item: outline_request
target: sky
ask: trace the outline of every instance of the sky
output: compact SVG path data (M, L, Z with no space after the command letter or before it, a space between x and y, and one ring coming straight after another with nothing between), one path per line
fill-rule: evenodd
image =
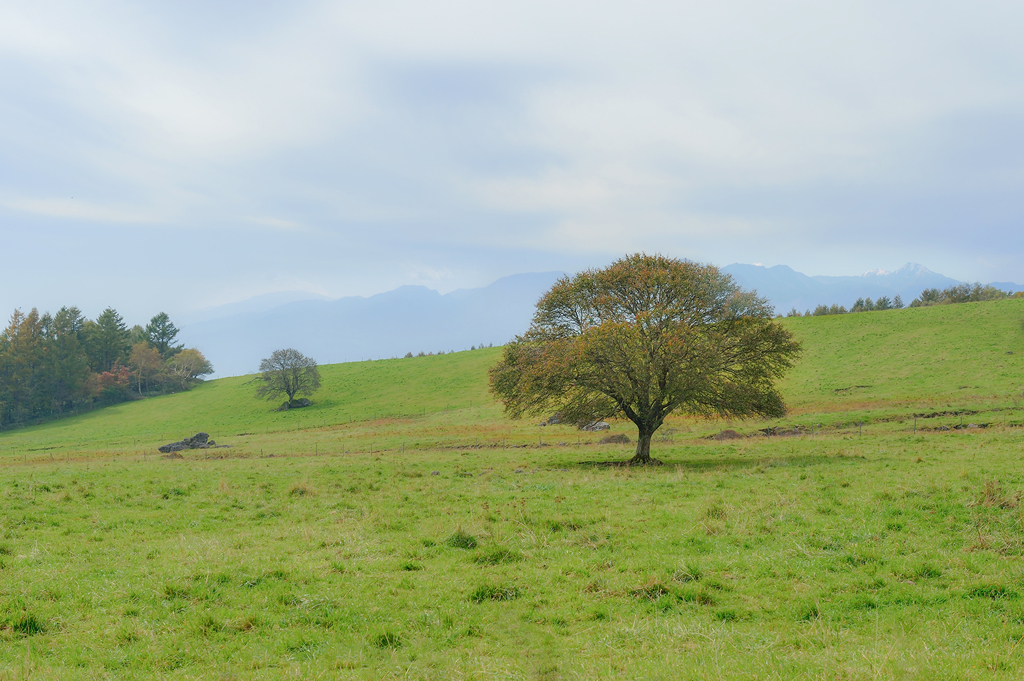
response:
M707 262L785 264L807 274L848 275L915 262L962 281L1024 281L1024 40L1024 2L759 2L656 2L435 0L431 2L102 1L86 3L7 0L0 4L0 312L77 305L91 318L111 305L130 323L143 323L160 310L176 315L277 291L302 290L327 296L368 295L412 283L444 291L485 285L506 274L602 267L628 252L647 251Z

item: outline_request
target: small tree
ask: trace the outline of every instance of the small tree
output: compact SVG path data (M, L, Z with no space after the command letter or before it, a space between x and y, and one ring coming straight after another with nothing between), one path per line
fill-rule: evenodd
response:
M491 390L504 404L506 413L515 419L526 414L560 414L564 421L583 423L623 414L639 428L636 452L630 463L641 464L657 463L649 454L653 434L674 411L703 415L747 415L782 416L786 407L772 383L790 366L800 347L782 325L772 321L772 310L765 300L743 290L715 267L658 256L639 254L626 257L601 270L591 270L560 280L539 300L531 328L506 346L501 361L489 371Z
M310 395L320 387L320 377L316 361L292 348L273 351L270 357L261 361L258 379L262 382L256 392L256 397L262 399L273 399L286 395L289 404L293 403L297 395Z
M116 363L110 370L93 375L93 391L95 396L108 403L115 403L120 402L128 398L130 390L131 372L129 368Z
M163 361L157 349L152 347L147 342L143 341L133 345L129 360L129 366L136 380L138 394L142 396L142 384L146 384L148 390L150 386L150 382L158 378L164 368Z
M200 376L213 373L213 366L198 349L186 348L171 356L164 364L170 374L177 378L183 391L189 389L194 382L198 380Z

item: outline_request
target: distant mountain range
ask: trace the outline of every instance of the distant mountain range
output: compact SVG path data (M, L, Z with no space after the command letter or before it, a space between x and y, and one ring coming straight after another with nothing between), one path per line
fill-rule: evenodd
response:
M457 290L444 295L422 286L407 286L369 297L349 297L332 300L307 292L278 292L199 312L184 318L179 339L187 345L201 349L214 366L218 377L255 373L262 359L278 348L292 347L324 364L402 356L408 353L466 350L474 345L503 344L528 328L537 301L564 273L548 272L509 276L482 288ZM780 315L794 308L802 312L820 305L837 303L848 308L859 298L901 297L906 305L926 288L943 288L963 283L911 263L894 272L871 271L861 276L806 276L786 266L765 267L757 265L733 264L724 268L743 288L754 289L770 300ZM1024 286L1010 283L992 283L1000 290L1023 291Z
M768 267L736 263L722 269L744 288L756 290L771 301L777 313L784 314L794 308L802 313L821 304L838 304L849 308L859 297L876 299L885 295L892 299L898 294L907 305L926 288L944 289L962 282L931 271L919 264L909 263L894 272L871 271L859 276L807 276L783 265ZM1024 290L1022 286L1010 283L992 283L999 289L1013 291Z
M276 349L292 347L324 364L403 356L408 353L466 350L475 345L501 345L528 328L537 301L564 273L556 272L511 275L482 288L456 290L444 295L423 286L406 286L369 297L347 297L334 300L306 299L276 305L266 296L205 311L197 322L182 324L179 340L188 346L199 348L212 363L218 377L256 373L260 361ZM287 297L297 298L300 292L288 292Z

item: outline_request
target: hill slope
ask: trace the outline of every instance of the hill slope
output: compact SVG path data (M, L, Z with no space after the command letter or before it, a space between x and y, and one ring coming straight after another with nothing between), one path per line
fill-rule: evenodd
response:
M0 435L0 453L55 450L149 449L201 429L226 442L244 435L271 435L299 429L362 428L364 438L376 437L373 421L387 417L428 417L424 420L411 419L403 432L410 437L427 428L437 435L477 427L499 438L512 429L525 434L533 423L508 424L487 392L487 369L500 357L500 349L496 348L433 356L322 366L323 386L311 407L300 411L275 412L271 404L255 400L249 377L212 380L189 392L126 404ZM1024 387L1024 299L994 302L782 320L805 346L803 356L780 386L794 416L852 411L964 408L1018 400ZM632 432L627 423L619 429Z
M0 452L14 448L44 451L49 447L93 449L112 447L153 447L202 430L211 433L214 439L253 433L264 434L335 425L387 417L419 416L489 404L489 418L497 418L500 411L487 394L486 369L497 360L501 349L496 348L441 355L320 366L322 386L310 408L285 412L274 411L275 404L255 399L252 377L234 377L204 382L189 392L163 396L119 405L0 435Z
M784 322L804 345L804 355L780 386L791 409L798 412L837 411L883 405L952 405L1020 396L1024 386L1024 300L1001 301L818 317L786 318Z

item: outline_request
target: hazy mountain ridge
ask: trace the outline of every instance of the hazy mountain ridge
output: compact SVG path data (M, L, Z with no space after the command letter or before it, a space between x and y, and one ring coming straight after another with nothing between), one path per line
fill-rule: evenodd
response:
M183 325L191 325L239 314L264 312L294 302L308 300L314 300L331 301L330 297L306 291L280 291L252 297L244 300L198 310L181 315L178 321Z
M347 297L334 300L298 300L264 310L242 312L182 326L180 338L186 345L200 348L213 364L218 377L252 373L257 371L260 360L278 348L293 347L324 364L399 356L408 353L461 350L482 344L501 345L528 328L537 301L563 273L548 272L515 275L498 280L487 287L456 290L444 295L423 286L405 286L369 297Z
M926 288L942 289L965 283L934 272L919 264L909 263L893 272L872 271L860 276L810 276L800 273L785 265L770 267L735 263L722 269L746 289L755 289L770 300L779 314L784 314L794 308L801 312L812 310L818 305L838 304L850 308L859 297L877 299L885 295L892 299L898 294L907 305ZM1010 283L992 283L994 287L1010 291L1024 290L1024 286Z
M218 377L254 373L261 360L278 348L293 347L324 364L401 356L407 353L461 350L482 344L503 344L529 327L537 301L564 273L548 272L508 276L482 288L456 290L444 295L428 287L409 285L368 297L348 297L331 300L304 291L270 294L196 313L199 321L182 324L180 340L190 347L199 347L213 364ZM768 267L736 263L723 268L744 288L755 289L773 303L777 313L784 314L794 307L802 312L820 305L838 303L849 308L857 298L902 297L906 305L926 288L943 288L963 283L911 263L894 272L873 271L861 276L807 276L783 265ZM1024 290L1024 285L996 283L1003 290Z

